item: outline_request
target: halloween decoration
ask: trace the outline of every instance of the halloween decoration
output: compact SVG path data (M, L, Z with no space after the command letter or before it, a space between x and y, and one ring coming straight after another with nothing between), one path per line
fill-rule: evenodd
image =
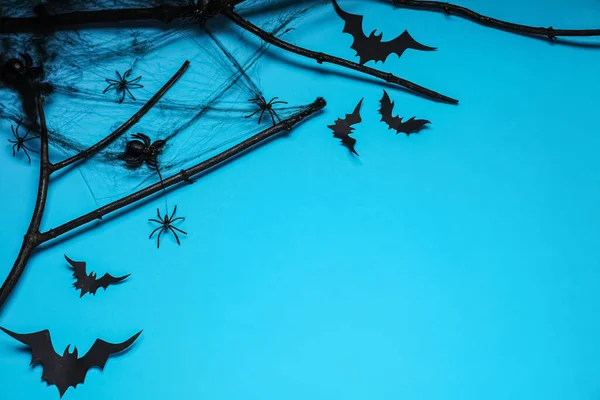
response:
M354 130L353 125L361 122L360 110L362 103L363 99L361 99L351 114L346 114L345 118L341 119L341 118L336 119L333 125L327 125L333 132L333 136L341 140L341 143L349 149L353 154L358 155L354 148L357 140L349 136Z
M132 98L130 99L136 100L130 90L131 89L143 88L143 86L137 83L142 77L142 75L132 80L128 80L129 75L130 75L132 70L128 69L122 76L118 71L115 71L119 79L118 80L110 79L106 79L106 82L109 84L103 92L104 95L107 91L115 86L117 94L122 93L120 100L118 102L119 104L123 102L126 92Z
M43 368L42 380L57 387L61 398L70 387L76 388L78 384L83 384L87 373L92 368L104 369L106 362L111 355L124 351L133 344L142 332L139 332L126 341L118 344L114 344L98 339L94 343L90 349L83 357L79 358L76 346L70 354L68 345L62 356L54 351L49 331L45 330L29 334L18 334L1 327L2 331L30 348L32 354L31 365L41 364Z
M396 134L402 132L406 134L407 136L413 133L418 133L425 125L431 122L427 120L417 119L413 117L403 123L403 118L396 116L392 116L392 112L394 107L394 102L391 101L385 89L383 96L380 101L381 107L379 111L381 115L381 121L385 123L388 127L388 130L392 129L396 130Z
M157 213L158 219L149 219L148 221L160 224L161 226L153 230L149 237L152 238L155 233L159 231L157 239L157 248L161 247L160 246L160 237L163 232L170 231L172 232L176 240L178 245L180 245L180 241L176 232L176 231L187 235L187 233L180 229L172 225L175 222L181 220L182 222L186 218L180 217L174 218L177 208L175 205L173 211L169 217L168 212L165 213L164 217L162 217L158 208L157 209Z
M276 104L288 104L287 102L281 101L275 101L279 97L273 97L268 103L262 95L249 100L257 106L257 110L251 114L246 116L245 118L249 118L255 115L260 112L258 120L259 125L263 116L265 112L268 112L271 118L273 125L277 123L274 121L280 122L281 120L277 113L272 107Z
M412 49L426 51L432 51L437 49L423 45L414 40L410 34L406 30L398 37L390 41L382 41L383 34L376 35L374 30L369 36L365 35L363 29L363 16L353 14L346 12L340 8L336 0L333 0L333 4L336 14L345 21L343 32L348 33L352 36L354 40L351 48L355 50L360 59L360 65L372 60L376 62L385 62L389 55L395 54L401 57L405 50Z
M104 274L101 278L97 279L96 275L93 271L88 275L86 271L86 263L82 262L74 261L65 255L64 257L71 266L73 272L73 276L77 282L73 283L73 287L81 292L80 297L82 297L87 293L94 295L99 288L107 289L108 286L119 283L125 280L131 274L119 277L114 277L108 273Z
M12 149L13 157L15 157L17 152L22 150L27 157L29 163L31 163L31 158L27 151L38 153L37 151L32 149L26 145L26 142L33 140L37 138L37 136L33 135L29 137L28 136L30 132L29 129L24 136L20 136L19 133L20 121L17 125L16 129L11 125L12 134L15 140L9 139L8 140L12 145L13 143Z

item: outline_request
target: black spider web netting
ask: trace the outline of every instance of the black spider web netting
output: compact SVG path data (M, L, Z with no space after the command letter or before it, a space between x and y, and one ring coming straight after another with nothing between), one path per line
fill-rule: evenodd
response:
M250 116L258 109L251 99L263 97L268 101L278 93L263 93L260 82L260 58L269 47L222 17L217 17L201 27L188 20L177 20L167 25L150 21L62 30L43 35L22 34L3 36L0 43L3 62L22 53L31 55L34 65L42 65L45 73L40 88L46 93L45 109L51 148L60 157L68 157L98 142L127 120L170 79L186 60L192 62L185 74L149 112L124 135L85 163L78 167L96 201L101 205L159 180L157 171L146 165L136 168L127 167L122 157L127 141L137 132L147 135L152 141L165 139L166 145L159 159L159 172L165 177L211 157L263 130L273 123L272 117L266 112L258 124L260 113ZM284 38L296 34L299 23L310 10L328 1L299 2L253 0L240 4L236 10L267 31ZM0 86L0 117L9 119L35 132L38 128L33 98L11 87ZM185 5L185 2L145 1L133 0L59 1L55 0L44 3L50 13L112 9L152 7L158 5ZM288 102L274 107L278 117L284 119L301 110L312 99L277 99ZM2 12L10 16L29 16L34 2L11 0L3 3ZM117 80L130 70L128 80L141 77L136 83L144 87L131 88L130 93L117 92L114 86L103 93L110 83L107 79Z

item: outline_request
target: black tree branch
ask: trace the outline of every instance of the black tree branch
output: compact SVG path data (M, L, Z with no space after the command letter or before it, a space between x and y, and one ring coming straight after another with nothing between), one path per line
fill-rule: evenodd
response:
M164 5L151 8L141 8L119 9L88 11L79 11L75 12L50 15L52 14L41 13L34 17L26 17L18 18L4 17L0 18L0 33L40 33L71 29L79 25L94 24L102 24L132 21L153 20L168 23L184 16L186 12L190 10L190 6L168 6ZM228 5L233 6L246 0L229 0Z
M150 110L179 79L187 69L190 63L189 61L185 61L181 67L171 79L157 92L127 121L113 132L97 143L73 156L60 162L51 165L51 172L54 172L66 167L78 161L89 158L103 149L132 127L136 123Z
M527 35L544 36L550 39L554 39L559 36L566 37L577 37L600 36L600 29L585 29L581 30L567 29L555 29L551 27L546 28L542 27L535 27L508 22L485 16L464 7L445 2L420 0L391 0L396 6L420 10L425 10L441 12L448 14L456 15L488 27L519 34Z
M37 105L40 122L40 170L38 190L33 216L28 229L26 233L18 256L8 276L0 289L0 309L3 305L21 276L33 251L40 243L40 234L39 230L45 206L49 184L50 168L50 164L48 154L48 138L47 129L43 105L44 97L37 95Z
M424 96L432 99L452 104L458 104L458 100L446 96L389 73L384 72L353 62L319 52L313 51L296 46L282 40L256 26L239 15L231 9L224 9L222 13L239 26L257 36L266 42L299 55L316 60L320 64L326 62L334 64L370 75L405 88Z
M294 125L318 111L322 109L326 104L324 98L319 98L304 110L277 124L259 133L213 157L167 178L130 195L116 201L41 234L40 233L39 243L43 243L91 222L97 219L101 219L106 215L121 209L183 181L189 181L190 178L227 160L237 155L263 141L272 137L282 131L291 129Z

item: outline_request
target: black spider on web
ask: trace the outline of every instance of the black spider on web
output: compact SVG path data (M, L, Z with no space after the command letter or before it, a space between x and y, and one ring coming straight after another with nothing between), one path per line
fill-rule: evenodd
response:
M28 136L30 133L29 129L24 136L19 136L19 129L21 122L17 124L16 130L12 124L11 126L12 134L15 140L7 139L12 145L13 143L12 149L13 157L15 157L17 152L22 150L27 157L30 164L31 162L31 158L27 151L38 153L38 151L32 149L26 145L26 143L37 138L38 137L34 135Z
M137 83L143 76L138 76L137 78L130 80L127 79L131 73L132 69L128 69L122 76L118 71L115 71L120 80L109 79L105 79L109 84L103 92L104 95L107 91L115 86L117 94L122 93L120 100L118 102L119 104L123 102L126 92L133 100L137 100L133 95L130 90L131 89L143 88L143 85Z
M258 120L259 125L265 112L268 112L272 120L273 125L274 125L282 120L274 109L273 106L277 104L289 104L284 101L275 101L279 97L273 97L268 103L263 95L260 95L256 97L248 100L257 106L257 110L249 115L245 116L245 118L249 118L255 115L260 112Z
M154 219L154 218L147 220L161 225L159 227L153 230L149 237L150 240L156 232L159 231L157 239L157 248L161 247L160 246L160 238L162 233L168 231L172 232L176 240L178 245L180 245L180 241L177 232L187 235L186 232L172 225L175 221L182 221L186 219L184 217L180 217L174 218L177 208L175 205L173 211L169 217L168 211L166 211L165 215L162 217L160 211L157 207L157 213L158 219Z

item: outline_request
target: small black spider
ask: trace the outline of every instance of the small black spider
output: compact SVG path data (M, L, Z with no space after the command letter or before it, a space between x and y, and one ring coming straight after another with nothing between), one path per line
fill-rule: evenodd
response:
M189 18L194 22L199 24L200 26L204 26L207 20L219 14L220 10L220 6L219 1L211 0L188 0L188 8L182 15L183 18Z
M262 94L258 96L247 101L254 103L258 108L255 112L245 117L245 118L249 118L260 112L260 115L258 121L259 125L265 112L268 112L271 117L273 125L276 125L275 118L280 123L281 119L273 108L274 104L288 104L287 102L281 101L275 101L279 97L273 97L268 103Z
M131 136L136 139L127 142L125 151L123 158L130 168L137 168L144 163L153 168L158 170L158 158L167 142L163 140L157 140L152 143L150 138L146 135L141 133L137 133Z
M5 78L11 80L17 80L26 77L32 78L42 72L42 68L38 66L36 67L33 66L33 61L30 55L28 54L19 53L21 59L15 58L11 58L3 65L2 72Z
M21 124L20 121L15 129L11 124L11 129L15 140L8 139L9 142L13 144L12 148L13 156L14 158L19 150L23 150L28 159L29 163L31 163L31 159L28 153L28 150L35 153L39 152L28 147L25 143L38 137L34 135L28 138L30 132L29 129L23 137L19 136L19 128Z
M162 218L158 207L157 212L158 219L149 219L150 222L154 222L162 225L152 231L148 239L152 238L155 233L160 230L157 239L157 248L161 247L160 246L160 237L163 232L169 230L173 233L178 245L180 245L180 241L176 232L177 231L186 235L188 234L180 229L172 225L175 221L182 220L186 220L183 217L173 218L176 212L177 206L175 206L173 212L169 217L168 212Z
M118 103L122 103L127 92L134 101L136 100L130 91L132 89L143 88L143 85L135 83L140 80L143 76L140 76L132 80L127 80L132 70L128 69L122 76L118 71L115 71L120 80L106 79L109 85L103 92L103 94L113 87L116 87L116 93L123 93Z

